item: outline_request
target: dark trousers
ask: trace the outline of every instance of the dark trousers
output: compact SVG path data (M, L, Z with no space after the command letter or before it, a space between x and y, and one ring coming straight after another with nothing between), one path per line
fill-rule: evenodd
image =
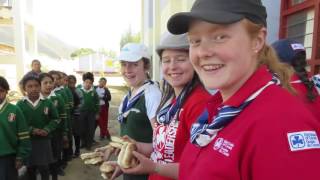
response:
M79 121L80 119L81 129L81 138L83 145L87 148L91 148L93 141L95 130L95 126L96 122L95 117L95 113L91 111L81 111L80 114Z
M53 180L58 180L58 174L60 166L58 162L53 162L55 163L51 163L49 166L50 172L52 179Z
M80 140L81 142L80 138L81 139L79 135L75 135L74 133L73 138L74 136L75 149L74 153L75 155L79 155L80 153Z
M62 132L55 131L57 132L54 132L52 137L51 140L52 149L54 160L55 158L55 162L54 162L49 165L50 171L51 177L52 175L52 180L57 180L58 178L58 173L60 166L59 167L59 162L61 162L62 156L63 137Z
M17 158L13 155L10 155L6 156L0 156L0 179L3 180L17 180L18 178L18 173L16 168L15 167L15 158Z
M37 170L39 171L41 178L41 180L49 180L49 173L50 175L49 166L47 165L40 165L42 166L38 165L40 166L29 166L27 169L28 176L28 180L37 180Z

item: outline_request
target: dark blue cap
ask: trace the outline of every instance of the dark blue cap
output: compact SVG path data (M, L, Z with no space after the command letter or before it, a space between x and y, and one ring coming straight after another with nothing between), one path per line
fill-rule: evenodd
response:
M280 59L280 61L286 63L291 64L291 63L296 55L300 53L306 53L305 50L304 45L296 41L289 39L282 39L272 43L272 46L275 50L277 54Z

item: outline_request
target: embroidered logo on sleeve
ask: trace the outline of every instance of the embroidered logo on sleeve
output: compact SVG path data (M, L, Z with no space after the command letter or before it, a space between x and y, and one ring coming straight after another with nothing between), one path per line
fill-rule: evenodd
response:
M320 147L320 145L318 137L315 131L301 131L299 132L288 133L287 135L288 139L291 152L292 151L296 151L310 149L319 149Z

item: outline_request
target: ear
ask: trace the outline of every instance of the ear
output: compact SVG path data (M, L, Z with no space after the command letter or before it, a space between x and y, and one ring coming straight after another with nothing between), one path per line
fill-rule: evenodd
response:
M261 51L261 50L264 46L266 41L267 29L264 27L260 29L259 32L255 38L253 42L252 48L255 54L256 53L257 53Z

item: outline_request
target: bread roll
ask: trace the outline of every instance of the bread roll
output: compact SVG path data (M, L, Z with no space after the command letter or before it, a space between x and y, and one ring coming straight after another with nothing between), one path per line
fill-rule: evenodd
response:
M127 143L122 146L122 147L118 157L118 161L117 161L120 167L121 166L123 168L131 168L137 165L137 160L132 153L133 151L137 150L137 148L135 144L131 143Z
M114 171L115 169L111 164L110 166L107 162L103 162L103 164L99 167L101 168L99 168L102 173L109 173Z
M92 165L97 164L103 162L103 160L101 156L93 158L90 159L86 159L84 162L84 164L94 164Z
M123 145L123 144L116 142L110 142L109 145L116 148L121 149Z
M114 148L112 146L108 144L108 145L94 149L96 150L93 151L98 152L103 152L107 150L107 149Z
M96 152L92 152L88 153L84 153L80 155L80 157L82 160L94 158L102 155L100 154L102 153Z
M115 142L123 144L125 142L122 138L115 136L111 136L111 141L114 142Z

